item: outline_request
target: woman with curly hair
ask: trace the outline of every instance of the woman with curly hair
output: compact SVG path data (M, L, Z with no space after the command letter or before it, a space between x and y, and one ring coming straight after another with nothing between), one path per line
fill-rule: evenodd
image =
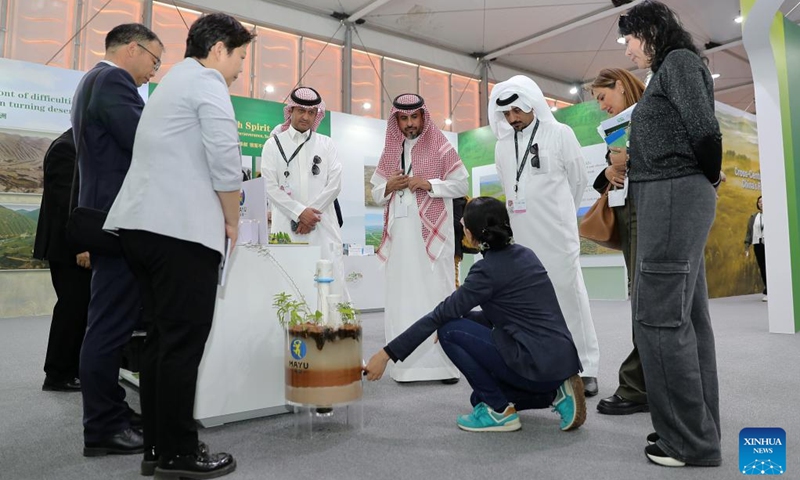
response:
M646 455L649 460L662 466L718 466L721 462L719 400L714 336L709 313L704 258L704 250L715 215L716 188L722 180L720 169L722 154L720 129L715 116L713 79L697 48L673 11L659 1L645 0L619 18L619 31L627 43L626 55L640 68L650 68L654 74L631 117L628 179L637 213L637 255L632 297L634 332L644 372L651 417L655 431L647 437Z

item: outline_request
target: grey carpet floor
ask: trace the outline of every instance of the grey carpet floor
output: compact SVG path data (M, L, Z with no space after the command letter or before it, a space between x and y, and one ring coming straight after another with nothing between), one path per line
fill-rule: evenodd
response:
M469 387L465 381L448 387L437 382L399 385L387 378L365 385L362 430L345 426L342 411L317 425L313 438L294 435L294 417L288 414L240 422L201 430L200 437L214 449L232 452L238 461L238 470L227 478L236 479L541 479L738 479L738 431L746 427L783 427L787 433L788 466L784 478L800 478L800 421L797 414L797 396L800 391L800 335L767 334L767 306L757 295L712 300L711 309L717 341L723 432L723 463L721 467L671 469L650 464L643 454L646 435L652 431L649 414L615 417L597 414L595 407L600 398L614 393L619 365L630 349L630 311L628 302L591 302L601 349L600 395L588 400L589 416L586 424L575 432L560 432L557 415L547 410L521 412L523 430L511 433L466 433L455 428L455 416L469 411ZM49 317L0 319L0 479L137 479L140 456L87 458L82 457L81 400L80 394L41 392L42 366L49 325ZM383 317L380 312L363 316L366 358L383 345ZM138 393L129 390L129 402L138 409Z

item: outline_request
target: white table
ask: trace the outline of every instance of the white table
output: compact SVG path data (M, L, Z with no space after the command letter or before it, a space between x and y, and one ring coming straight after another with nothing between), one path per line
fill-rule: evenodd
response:
M258 250L266 248L288 272L312 308L316 308L316 291L313 279L317 260L320 256L320 247L287 245L240 246L234 249L225 286L218 290L214 321L199 370L194 416L205 427L220 425L225 423L287 412L284 389L284 332L277 320L272 304L275 293L285 292L297 295L271 259Z

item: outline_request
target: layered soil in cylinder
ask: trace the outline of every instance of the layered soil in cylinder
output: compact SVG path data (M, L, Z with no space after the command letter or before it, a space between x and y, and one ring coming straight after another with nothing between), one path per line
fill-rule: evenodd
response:
M359 325L345 325L336 329L325 326L305 324L298 326L290 327L287 333L286 370L286 399L291 403L308 405L327 406L355 401L362 397L362 331Z

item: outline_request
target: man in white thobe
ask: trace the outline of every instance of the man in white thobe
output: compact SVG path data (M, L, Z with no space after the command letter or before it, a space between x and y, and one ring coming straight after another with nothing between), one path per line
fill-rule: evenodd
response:
M338 158L337 151L331 138L315 132L325 115L325 104L316 90L308 87L299 87L291 93L284 109L285 122L277 128L263 147L261 170L271 209L271 231L288 233L293 242L304 242L321 247L321 258L332 261L334 282L331 289L331 294L341 294L344 302L351 300L345 284L341 234L333 202L340 192L342 166Z
M585 165L580 146L571 128L556 121L540 89L531 79L524 76L517 76L497 84L492 91L489 103L489 119L492 130L498 140L495 149L496 168L505 194L515 241L533 250L547 270L556 292L559 304L578 351L583 369L582 373L587 397L597 395L598 389L596 380L599 364L599 348L579 259L580 245L576 213L588 181Z
M455 287L455 274L453 266L454 250L453 199L466 195L468 187L467 172L454 148L433 122L422 97L415 94L404 94L395 98L387 126L385 146L375 173L371 179L373 200L384 208L384 230L377 254L386 266L385 332L387 344L453 292ZM421 345L405 360L392 366L390 377L399 382L441 380L445 383L455 383L461 375L432 336Z

